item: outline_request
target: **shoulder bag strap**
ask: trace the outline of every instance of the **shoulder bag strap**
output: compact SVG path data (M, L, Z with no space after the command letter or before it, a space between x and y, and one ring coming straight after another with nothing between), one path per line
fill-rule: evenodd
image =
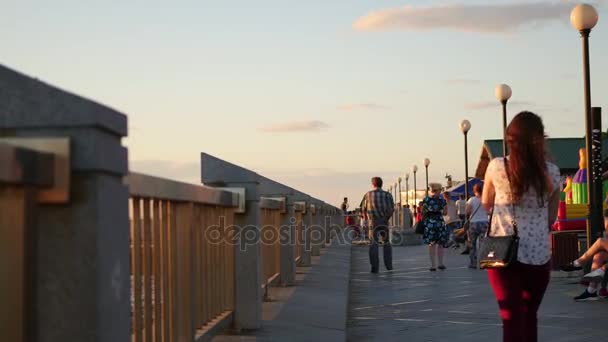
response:
M480 202L478 206L469 217L469 222L471 217L472 218L475 215L482 205L481 200L480 201Z

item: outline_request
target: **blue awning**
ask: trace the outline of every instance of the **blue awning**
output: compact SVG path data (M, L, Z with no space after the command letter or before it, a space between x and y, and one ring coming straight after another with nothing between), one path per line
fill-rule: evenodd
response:
M458 199L460 195L464 195L465 193L465 183L461 183L461 184L455 186L446 190L446 191L450 192L450 196L453 200L457 200ZM473 196L473 187L477 184L483 184L483 180L476 178L471 178L468 183L469 185L469 196Z

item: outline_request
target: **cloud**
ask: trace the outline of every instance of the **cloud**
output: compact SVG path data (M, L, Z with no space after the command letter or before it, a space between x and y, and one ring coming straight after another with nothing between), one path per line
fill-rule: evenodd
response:
M390 8L373 11L356 20L353 24L354 29L360 31L419 31L439 29L443 29L467 32L500 33L510 32L527 25L537 25L546 24L553 21L559 21L568 22L573 3L562 2L536 2L509 4L481 5L465 5L461 4L449 5L441 5L422 7L407 6L398 8Z
M480 110L492 108L498 108L502 105L497 101L488 101L472 102L464 104L464 108L468 110ZM534 103L527 101L509 101L508 104L509 106L518 107L529 106L533 106Z
M481 80L471 79L455 78L457 79L451 79L445 80L445 83L449 85L471 85L478 84L482 82Z
M311 120L307 121L294 121L284 122L272 124L258 128L258 130L262 132L273 133L300 132L314 132L323 130L329 127L328 123L318 120Z
M389 107L380 104L374 103L359 103L357 104L346 104L338 106L338 109L345 111L368 110L379 110L386 109Z

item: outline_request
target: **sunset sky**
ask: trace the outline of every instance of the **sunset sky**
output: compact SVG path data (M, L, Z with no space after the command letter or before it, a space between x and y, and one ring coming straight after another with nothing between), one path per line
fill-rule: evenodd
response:
M497 83L507 83L514 89L509 109L510 115L527 108L543 116L548 133L552 138L584 135L581 48L579 34L569 25L569 14L576 1L466 1L342 0L54 1L3 1L0 26L1 64L118 109L129 116L130 136L124 142L129 147L132 170L193 182L199 182L199 152L205 152L246 167L336 205L347 195L357 202L369 187L369 177L380 174L390 184L416 164L422 169L422 158L431 158L430 180L445 182L444 175L449 172L457 180L464 179L463 142L457 123L466 118L473 122L470 134L470 170L473 174L483 140L501 137L500 107L493 94ZM608 1L595 1L601 19L591 35L592 102L608 111Z

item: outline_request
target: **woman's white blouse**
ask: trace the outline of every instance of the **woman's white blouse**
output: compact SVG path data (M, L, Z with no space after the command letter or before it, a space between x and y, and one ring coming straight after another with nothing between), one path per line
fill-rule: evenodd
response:
M546 194L543 206L539 207L538 197L535 190L531 189L524 194L520 202L514 206L514 218L511 204L511 195L510 186L505 169L504 158L496 158L489 163L486 174L492 182L495 188L496 195L491 227L491 236L504 236L513 234L513 226L512 222L516 222L520 240L518 254L518 261L525 264L536 265L543 265L549 261L551 257L550 240L549 235L548 202L550 194ZM560 189L560 172L558 167L551 163L547 162L547 170L554 189Z

